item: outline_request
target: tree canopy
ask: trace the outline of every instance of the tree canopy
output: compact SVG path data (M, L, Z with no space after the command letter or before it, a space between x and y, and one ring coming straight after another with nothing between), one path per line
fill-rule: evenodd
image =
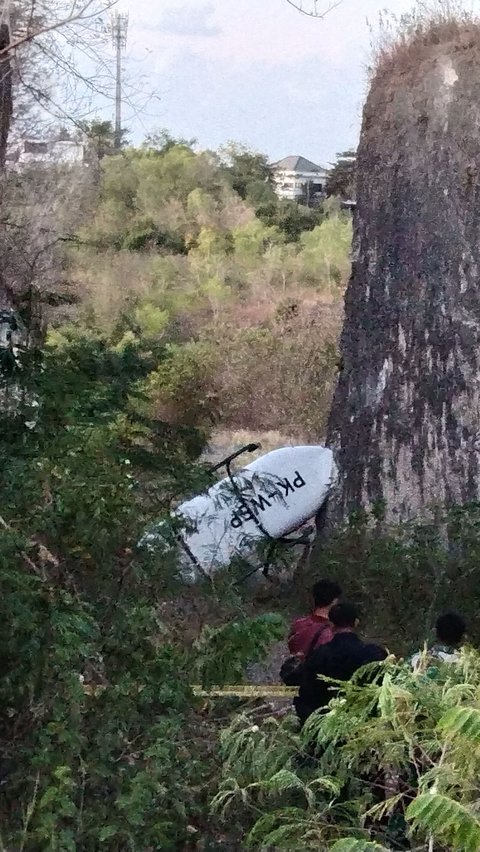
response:
M332 166L327 177L326 188L326 192L328 196L335 196L345 200L356 200L356 153L352 149L338 154L335 162Z

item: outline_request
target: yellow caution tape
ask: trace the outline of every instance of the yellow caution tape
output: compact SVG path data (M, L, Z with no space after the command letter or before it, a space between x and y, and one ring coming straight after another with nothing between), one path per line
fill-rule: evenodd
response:
M297 693L299 688L273 684L242 684L238 685L232 685L206 690L199 685L192 686L193 694L200 697L235 697L248 699L251 698L293 698ZM102 685L83 684L84 693L90 696L96 697L103 693L107 687Z
M281 685L271 684L241 684L239 685L230 685L208 690L204 690L200 685L194 685L192 688L195 695L205 697L234 697L245 698L268 697L292 697L296 695L298 691L298 687L289 687Z

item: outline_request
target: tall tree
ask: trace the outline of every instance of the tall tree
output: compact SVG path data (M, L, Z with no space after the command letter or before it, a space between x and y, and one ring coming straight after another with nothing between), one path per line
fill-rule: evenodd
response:
M38 316L33 320L32 306L41 302L42 286L49 290L46 266L51 261L57 269L52 275L62 277L62 266L57 250L61 243L62 217L58 218L57 176L53 170L47 181L44 170L39 180L25 175L20 180L17 197L25 200L20 218L18 205L9 206L12 200L11 181L3 174L7 149L12 129L21 134L23 121L28 124L30 134L38 114L44 115L49 111L75 120L75 107L80 104L71 91L69 100L53 93L52 82L68 84L76 88L82 83L85 94L98 86L80 70L73 51L80 51L90 58L98 46L97 18L109 8L108 0L19 0L15 4L9 0L0 0L0 254L0 310L7 323L11 311L23 311L26 288L36 298L29 301L29 316L34 326L38 327ZM29 211L35 211L34 219L28 224Z
M478 287L480 263L480 221L477 212L480 189L480 152L478 87L480 83L480 63L476 46L480 33L479 21L456 20L451 17L427 23L416 21L398 43L382 54L366 103L358 157L358 199L353 270L345 300L345 322L341 342L342 366L330 418L327 442L336 449L341 472L336 513L343 517L352 510L383 504L390 520L426 512L435 503L462 503L480 498L480 465L478 438L480 431L480 305Z
M243 200L250 194L263 203L266 201L265 192L261 192L261 186L271 189L271 198L275 198L271 184L271 173L266 156L243 145L231 142L219 151L225 164L225 173L232 187Z
M0 171L4 167L7 145L12 113L12 69L9 49L10 41L10 32L8 23L4 22L0 24Z
M88 149L94 159L100 161L106 156L111 156L118 152L116 146L115 129L111 120L94 119L89 121L81 122L80 127L81 131L85 134L88 140ZM124 147L126 143L126 137L127 131L122 129L121 133L120 148Z
M329 173L326 184L326 190L327 196L336 196L344 200L355 200L356 186L356 153L353 149L337 154L336 160Z
M147 135L144 142L143 147L150 152L160 155L167 153L172 148L179 146L193 149L197 143L196 138L187 139L180 137L173 137L167 129L162 129L154 132Z

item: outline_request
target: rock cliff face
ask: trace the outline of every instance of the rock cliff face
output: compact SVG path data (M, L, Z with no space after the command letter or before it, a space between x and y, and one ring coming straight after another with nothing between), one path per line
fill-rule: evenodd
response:
M341 341L342 365L329 422L328 445L336 449L341 475L338 494L330 515L340 519L359 506L369 507L377 500L385 501L389 521L421 514L434 502L465 502L480 495L480 27L472 25L448 25L401 46L379 65L365 106L358 160L358 186L352 274L346 295L344 328Z

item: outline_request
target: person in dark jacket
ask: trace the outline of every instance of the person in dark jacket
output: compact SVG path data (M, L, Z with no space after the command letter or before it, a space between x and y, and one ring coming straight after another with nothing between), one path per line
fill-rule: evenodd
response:
M388 653L380 646L363 642L355 631L358 625L358 611L352 604L343 603L337 605L330 610L329 617L334 633L332 640L327 644L317 648L309 655L303 667L299 693L294 702L301 726L315 710L326 707L335 694L336 690L335 686L321 679L322 676L348 682L358 669L370 663L384 660Z

